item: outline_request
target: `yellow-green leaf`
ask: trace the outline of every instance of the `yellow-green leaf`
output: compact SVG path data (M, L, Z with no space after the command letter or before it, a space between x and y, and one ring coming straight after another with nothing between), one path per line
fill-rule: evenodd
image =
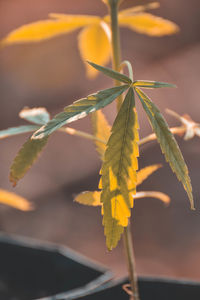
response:
M109 250L116 247L124 228L128 225L128 219L131 214L131 209L133 206L133 199L132 195L136 189L136 181L137 183L136 171L138 167L137 157L139 156L138 143L139 138L138 131L139 125L138 127L137 114L135 108L134 92L131 87L128 92L112 127L112 132L108 142L101 171L102 186L101 201L103 204L103 218L104 230L106 237L106 243Z
M110 43L108 35L104 29L100 21L99 24L94 25L90 26L87 27L82 30L81 31L78 38L79 48L81 56L85 64L87 71L87 75L91 78L97 75L97 70L96 70L86 63L87 60L93 61L101 65L105 65L109 62L110 58ZM105 26L107 26L106 23ZM109 30L109 28L106 29Z
M91 24L97 21L97 17L83 16L71 16L71 15L67 18L63 18L52 20L43 20L28 24L22 26L14 30L5 37L2 42L2 45L6 45L10 44L21 43L38 42L44 40L63 34L65 34L86 25Z
M160 164L154 164L156 165L151 165L144 168L138 171L137 176L137 186L139 185L145 180L153 173L157 170L163 166Z
M101 110L99 110L91 114L92 131L94 136L98 139L94 141L96 146L96 149L99 154L101 158L103 158L106 148L106 144L109 138L110 134L111 128L105 116ZM99 141L98 140L100 140L104 141L104 143Z
M48 137L43 138L45 139L38 140L34 140L28 139L28 140L22 147L15 158L12 164L10 171L10 180L13 184L15 186L20 179L23 178L26 173L27 172L38 157L41 152L46 144L48 139Z
M127 27L139 33L140 33L152 36L158 36L170 35L178 32L179 28L176 24L171 21L153 15L148 13L139 13L141 14L131 15L133 16L127 15L119 14L119 24L123 26Z
M100 206L103 204L100 202L100 198L101 192L99 191L95 191L93 192L88 191L81 193L75 197L74 201L84 205L93 206Z
M159 110L153 102L149 99L147 95L140 90L141 89L135 88L144 109L147 115L151 125L156 135L162 151L165 156L166 161L169 162L170 166L172 170L176 174L177 178L181 181L187 193L190 200L191 209L194 209L194 204L192 192L192 188L189 175L188 173L188 169L181 152L177 143L166 122Z
M5 204L14 208L24 211L29 211L33 209L33 205L26 199L20 196L15 194L16 193L9 192L5 190L0 189L0 203Z
M138 192L134 195L134 199L147 198L155 198L161 200L164 204L168 205L170 202L170 197L166 194L161 192L153 191L141 191L143 192Z
M171 87L175 88L176 86L176 85L163 82L153 81L148 81L142 80L144 81L138 80L133 82L133 87L145 88L150 89L158 88Z

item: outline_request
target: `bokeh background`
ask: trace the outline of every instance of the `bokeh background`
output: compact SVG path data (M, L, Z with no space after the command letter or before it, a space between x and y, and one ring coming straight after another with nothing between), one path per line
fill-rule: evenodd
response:
M4 232L37 238L67 245L85 255L110 267L118 277L126 274L126 266L122 247L122 243L109 254L106 250L101 220L100 209L81 206L73 202L74 195L81 191L95 189L97 186L100 161L91 142L83 139L57 133L53 136L41 157L22 181L13 189L8 181L9 167L18 150L28 136L20 136L0 141L0 187L14 191L26 197L35 204L36 208L33 212L24 213L4 206L0 206L0 229ZM173 201L167 209L157 200L151 199L137 200L133 211L132 224L138 274L143 275L154 275L190 278L200 281L200 220L199 203L200 187L199 183L200 173L200 141L197 137L188 142L178 140L189 168L192 180L197 211L190 211L186 194L164 161L159 148L154 142L141 148L140 167L154 163L163 163L163 168L145 182L139 190L158 190L168 193ZM18 112L25 106L33 107L46 106L53 115L71 102L97 90L112 85L110 80L101 75L92 81L86 78L84 66L81 61L77 46L77 31L39 44L19 45L0 49L0 129L25 124L18 117ZM176 121L165 114L166 107L174 110L181 114L187 113L195 120L200 122L199 82L200 78L200 20L199 16L200 4L198 0L160 0L161 6L154 13L176 22L182 28L178 35L160 38L152 38L132 32L127 29L121 29L122 53L124 59L130 60L134 67L135 78L164 81L175 83L179 88L170 90L157 90L150 93L171 125L175 125ZM25 0L0 0L0 38L4 37L11 30L23 24L46 18L49 12L80 14L96 14L103 15L107 12L101 0L42 0L29 1ZM138 105L140 124L140 136L142 137L151 132L145 116ZM90 132L89 117L73 124L72 127ZM115 106L111 105L105 111L111 123L115 114ZM123 6L128 7L142 2L134 0L125 0Z

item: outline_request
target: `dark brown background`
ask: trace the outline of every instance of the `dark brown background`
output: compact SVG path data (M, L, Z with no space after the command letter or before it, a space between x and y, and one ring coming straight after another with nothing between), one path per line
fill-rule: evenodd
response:
M73 203L73 195L81 191L96 188L100 162L92 144L82 139L58 134L52 137L42 157L15 189L18 193L27 197L36 204L36 211L24 213L2 206L0 210L1 230L22 235L65 244L98 261L112 268L118 276L126 273L126 269L121 245L111 253L107 253L101 223L100 209L83 207ZM159 201L151 199L138 200L133 211L132 224L134 235L138 274L165 275L176 277L185 277L200 280L200 244L199 183L199 158L200 140L196 138L189 142L179 141L189 167L193 183L195 200L197 208L196 212L190 212L186 194L165 163L163 169L153 176L143 185L142 189L154 189L166 192L172 197L172 204L166 209ZM113 82L100 75L96 80L90 81L85 77L84 67L80 59L77 47L77 32L71 34L56 38L39 44L8 47L0 50L0 129L24 123L17 118L17 113L25 106L46 106L52 115L59 111L66 105L77 99L104 87L109 87ZM121 30L122 36L123 58L130 60L134 67L135 78L174 82L179 88L175 90L158 90L150 93L163 112L166 107L173 109L182 114L186 112L200 122L199 109L200 29L200 21L199 14L200 4L198 0L161 0L161 7L154 13L175 21L181 28L181 32L175 36L160 38L152 38L137 34L125 29ZM99 14L103 16L106 12L101 0L56 0L37 0L33 1L21 0L0 0L0 38L4 37L9 31L23 24L45 18L51 12ZM0 187L12 189L8 181L9 167L17 151L26 138L22 136L0 141ZM140 167L151 163L164 162L158 146L152 144L141 149ZM139 105L140 135L143 136L150 132L150 128ZM89 120L87 118L76 123L72 127L90 130ZM106 111L108 117L112 122L116 109L112 104ZM142 2L124 0L124 7ZM174 125L175 121L167 117L169 123Z

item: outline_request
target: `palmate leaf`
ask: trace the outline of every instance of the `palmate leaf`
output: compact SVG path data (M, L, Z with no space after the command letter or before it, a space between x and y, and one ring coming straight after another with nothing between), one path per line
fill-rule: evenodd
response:
M156 105L149 99L147 95L143 93L140 89L136 88L136 91L144 109L147 114L148 118L153 129L156 135L162 151L165 156L167 163L168 161L172 170L176 174L177 178L181 181L188 195L192 209L194 209L194 205L192 192L192 188L189 175L188 174L188 169L178 145L165 120Z
M10 128L3 130L0 131L0 139L2 139L12 136L21 134L26 133L32 132L40 128L39 126L35 125L23 125L21 126Z
M157 88L172 87L176 87L176 85L163 82L153 81L148 81L142 80L144 81L138 80L133 82L133 87L145 88L150 89Z
M98 139L99 139L106 142L104 143L103 143L97 140L95 140L96 149L102 160L106 149L106 144L109 138L111 130L111 128L105 116L101 110L99 110L91 114L92 131L94 136Z
M66 124L70 123L79 119L83 118L89 114L106 106L109 104L126 90L129 88L126 84L122 86L116 87L104 90L99 92L95 94L90 95L86 98L81 99L68 106L64 109L65 111L57 115L49 122L45 126L41 127L38 131L36 131L32 137L34 139L40 139L51 134L53 132Z
M143 181L145 181L149 176L163 166L160 164L154 164L156 165L151 165L141 169L141 170L138 171L137 176L137 186L143 183Z
M43 138L45 139L38 140L34 140L28 139L28 140L22 147L15 158L12 164L10 171L10 180L13 184L15 186L19 180L23 177L30 168L34 162L36 160L46 144L48 139L48 137Z
M101 171L101 183L99 188L102 188L101 201L103 204L103 222L106 239L107 248L110 250L116 246L124 229L128 224L128 219L131 213L130 209L133 207L133 200L132 195L136 188L136 184L137 180L136 175L136 171L138 167L137 157L139 156L139 152L137 143L139 139L138 130L137 113L136 115L134 93L131 87L128 92L112 127L112 132L108 142Z
M7 190L0 189L0 203L7 205L20 210L25 211L29 211L33 209L33 205L26 199L14 193L6 191Z
M25 107L24 109L20 111L19 116L21 118L33 123L40 125L42 125L48 122L49 122L50 118L48 111L44 108L43 107L33 108L32 109Z

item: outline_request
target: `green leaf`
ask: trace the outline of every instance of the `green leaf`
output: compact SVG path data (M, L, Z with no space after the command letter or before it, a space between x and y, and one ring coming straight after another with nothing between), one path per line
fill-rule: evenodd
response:
M113 70L109 68L103 67L99 65L92 62L88 62L90 61L87 62L93 67L107 76L112 78L113 79L114 79L127 84L131 84L132 82L130 78L125 75Z
M50 118L48 111L44 108L42 107L36 108L32 108L32 109L25 107L19 114L20 118L24 119L28 121L36 124L43 125L48 122L49 122Z
M40 139L53 133L54 131L67 124L77 120L83 118L89 114L106 106L112 102L116 98L124 92L128 88L127 84L122 86L116 87L104 90L99 92L95 94L90 95L86 98L81 99L68 106L64 109L65 111L57 115L49 122L45 126L41 127L38 131L36 131L32 137L34 139Z
M177 85L162 82L154 81L147 81L143 80L143 81L138 80L133 82L133 87L147 88L148 89L159 88L170 87L175 88L176 86Z
M10 172L10 180L13 184L15 186L20 179L23 178L26 173L27 172L38 157L41 152L46 144L48 139L48 137L45 138L40 140L34 140L28 139L28 140L22 147L15 158L12 164Z
M7 130L1 130L0 133L0 139L6 138L12 136L25 133L32 132L40 128L38 127L40 126L32 125L23 125L25 126L21 126L5 129Z
M112 127L112 132L108 142L101 171L101 183L99 188L102 188L101 201L103 204L103 212L104 216L103 218L104 230L106 237L106 243L109 250L116 247L124 228L128 225L128 219L131 214L130 210L133 206L133 199L132 195L136 192L136 186L137 182L136 171L138 167L137 157L139 156L138 143L139 138L138 131L137 112L136 114L134 94L132 87L128 92Z
M191 209L194 209L194 205L192 192L192 188L189 175L188 173L188 169L178 145L165 120L156 105L149 99L147 95L143 93L140 89L136 88L137 93L144 109L149 119L151 125L156 135L162 151L165 156L167 163L168 161L172 170L176 174L177 178L181 181L188 195L191 205Z

